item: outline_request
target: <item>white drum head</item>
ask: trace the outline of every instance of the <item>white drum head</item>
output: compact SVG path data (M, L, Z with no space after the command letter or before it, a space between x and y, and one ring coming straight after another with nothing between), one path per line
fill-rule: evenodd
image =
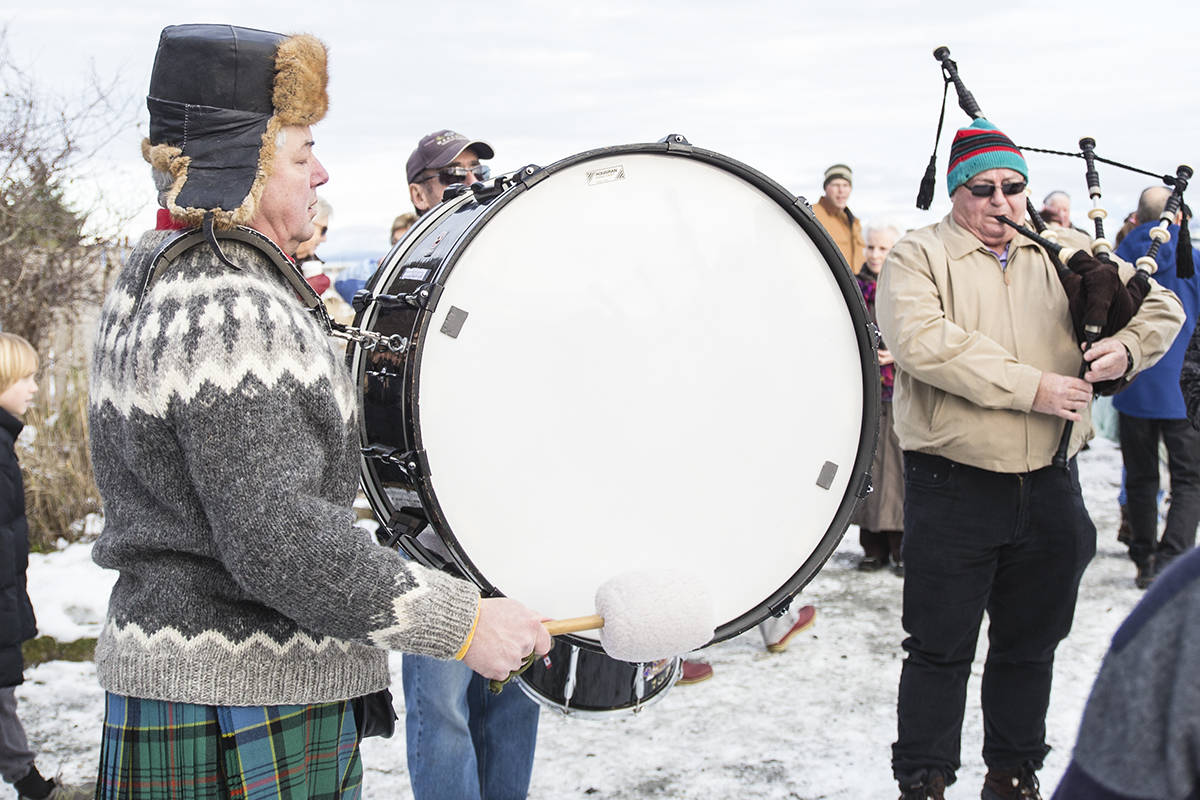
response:
M622 572L659 566L691 572L707 582L722 624L750 613L793 577L826 535L855 477L864 417L862 338L830 266L796 220L762 190L731 172L698 160L653 153L619 153L567 165L503 206L482 225L454 263L422 343L414 414L436 501L454 539L475 570L499 590L553 619L593 613L596 588Z

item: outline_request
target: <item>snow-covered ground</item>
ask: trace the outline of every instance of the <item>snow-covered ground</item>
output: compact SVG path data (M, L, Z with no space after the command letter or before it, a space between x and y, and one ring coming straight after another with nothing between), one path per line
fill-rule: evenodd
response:
M565 717L551 710L543 711L530 798L785 798L858 800L896 797L888 763L895 732L895 694L902 656L900 616L901 580L889 573L857 573L857 531L852 527L833 557L800 598L818 607L817 622L782 654L767 654L755 630L702 652L716 670L712 681L672 689L656 704L638 714L618 714L600 721ZM1072 635L1059 649L1048 727L1051 752L1041 776L1048 797L1066 766L1086 697L1113 631L1142 595L1133 586L1134 568L1115 539L1120 453L1111 443L1099 439L1079 458L1084 495L1098 530L1098 553L1085 575ZM102 698L92 665L56 662L30 669L18 693L21 714L45 770L61 769L69 780L92 776L98 756ZM76 545L56 554L32 558L29 581L43 632L64 639L95 634L113 577L90 564L87 545ZM392 740L370 739L363 744L367 797L409 798L402 725ZM950 798L977 798L983 774L978 688L982 649L969 691L959 782L947 792ZM399 658L392 662L399 705Z

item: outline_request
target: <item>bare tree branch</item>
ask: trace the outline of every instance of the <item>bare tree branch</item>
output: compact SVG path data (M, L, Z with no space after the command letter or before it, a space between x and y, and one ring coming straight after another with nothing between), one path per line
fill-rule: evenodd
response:
M0 305L0 327L24 336L39 349L56 326L76 317L83 308L100 302L103 282L105 236L83 233L91 211L76 208L67 195L72 182L105 145L134 127L128 103L118 101L117 79L105 82L92 70L73 98L58 98L41 89L29 74L14 63L7 43L7 30L0 28L0 263L0 295L7 300Z

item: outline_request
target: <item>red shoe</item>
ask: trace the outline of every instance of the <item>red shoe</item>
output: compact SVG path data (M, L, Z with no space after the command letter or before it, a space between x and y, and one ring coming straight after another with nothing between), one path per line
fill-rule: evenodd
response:
M815 620L816 609L811 605L806 605L797 610L797 619L785 633L775 641L768 643L765 648L770 652L775 653L784 652L793 638L800 633L812 626Z
M676 683L678 685L686 685L698 683L712 678L714 673L712 666L707 663L699 661L682 660L682 665L681 676Z

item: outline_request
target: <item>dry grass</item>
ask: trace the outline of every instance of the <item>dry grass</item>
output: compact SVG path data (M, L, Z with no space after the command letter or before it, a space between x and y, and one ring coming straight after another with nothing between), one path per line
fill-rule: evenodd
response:
M93 638L85 638L70 642L61 643L48 636L41 636L23 643L22 650L25 666L32 667L48 661L59 660L80 662L93 660L97 640Z
M31 438L22 437L18 451L24 477L31 549L37 552L53 551L59 538L75 541L85 536L83 521L87 515L101 511L101 500L95 484L88 449L87 418L87 383L83 370L73 370L58 382L54 392L44 390L38 394L37 404L26 413L24 421L35 432Z

